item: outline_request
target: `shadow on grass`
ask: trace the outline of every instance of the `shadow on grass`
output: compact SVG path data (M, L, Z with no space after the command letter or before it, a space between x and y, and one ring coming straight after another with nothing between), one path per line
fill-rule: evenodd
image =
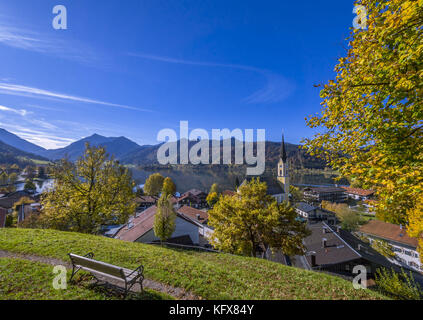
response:
M124 291L122 287L106 282L102 282L100 285L96 283L93 276L88 274L81 274L76 276L72 284L90 290L94 291L112 300L173 300L175 299L170 295L147 288L144 288L143 292L129 292L125 299L123 292Z

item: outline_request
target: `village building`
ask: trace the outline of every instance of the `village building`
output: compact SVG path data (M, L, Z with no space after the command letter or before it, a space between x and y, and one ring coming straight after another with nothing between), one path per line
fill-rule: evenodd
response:
M423 273L423 266L420 260L419 254L417 251L418 243L418 239L416 238L409 237L404 226L389 223L377 220L372 220L359 228L359 234L368 238L371 243L377 240L386 242L391 246L392 250L395 254L395 258L390 261L399 266L404 267L417 272Z
M317 203L324 201L337 202L335 203L345 202L348 197L344 189L339 187L308 187L304 189L304 197L307 201Z
M140 196L136 197L135 201L137 204L137 211L142 211L156 204L158 200L158 198L153 196Z
M304 256L295 256L292 262L294 266L309 270L320 271L338 275L350 280L357 275L353 271L355 266L365 266L368 278L373 278L378 268L384 267L389 269L392 268L396 271L400 271L390 260L372 248L367 244L349 232L338 227L334 227L329 225L324 222L308 222L308 228L312 234L304 239L304 243L306 248L306 252Z
M170 239L166 242L177 244L203 246L207 244L206 237L212 231L207 225L208 216L206 212L195 209L195 208L185 206L180 208L176 211L175 230ZM127 224L120 228L115 237L117 239L134 242L151 243L158 242L161 240L154 235L154 221L157 210L157 206L152 206L144 211L136 214L135 217L130 218Z
M207 194L204 192L196 189L192 189L184 193L179 197L173 197L172 200L173 205L174 204L175 208L180 208L184 206L190 206L194 208L200 209L205 208L208 206L207 201L206 202Z
M360 200L363 201L368 200L372 198L375 192L374 190L367 190L358 188L346 187L340 187L345 190L345 192L349 198L356 200Z

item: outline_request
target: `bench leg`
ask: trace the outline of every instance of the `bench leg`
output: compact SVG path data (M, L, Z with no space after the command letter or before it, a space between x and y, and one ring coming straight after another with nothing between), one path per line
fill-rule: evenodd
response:
M73 264L72 268L72 272L69 282L72 282L73 278L75 275L80 269L80 267L75 270L75 266Z

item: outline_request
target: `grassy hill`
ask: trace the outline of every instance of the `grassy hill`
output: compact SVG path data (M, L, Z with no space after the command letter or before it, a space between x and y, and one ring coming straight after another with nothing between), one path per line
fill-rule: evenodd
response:
M92 251L97 259L124 267L134 268L141 263L145 266L145 277L171 286L183 288L205 299L384 299L383 296L369 290L355 290L351 283L340 278L285 266L265 260L224 254L184 251L143 244L126 242L97 236L49 230L19 229L0 229L0 250L18 253L31 254L60 259L68 261L67 253L85 254ZM89 293L83 293L80 298L93 298ZM3 261L0 265L9 263ZM74 297L71 293L69 298Z

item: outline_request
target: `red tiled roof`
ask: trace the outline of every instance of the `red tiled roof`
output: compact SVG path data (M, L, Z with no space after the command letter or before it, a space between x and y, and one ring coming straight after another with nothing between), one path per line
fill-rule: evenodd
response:
M157 198L152 196L140 196L135 199L135 201L138 203L155 203L157 200Z
M157 211L157 206L153 206L140 213L138 217L133 218L131 222L134 226L132 228L128 228L128 224L121 228L116 235L115 238L120 239L126 241L134 242L142 236L153 228L154 224L155 215ZM185 214L177 212L177 216L195 225L198 225L193 221L197 221L196 217L194 220L190 215L185 216ZM188 212L188 210L185 211Z
M0 208L0 228L4 228L5 226L6 219L7 213L7 209L3 208Z
M227 195L232 196L236 195L237 193L233 191L229 190L226 190L222 192L222 195L227 196Z
M414 247L418 247L418 239L409 237L406 232L405 227L401 228L399 225L392 224L377 220L371 220L360 228L360 232L378 237L385 239L390 240L408 245Z
M135 241L147 232L153 228L154 222L154 218L157 210L157 206L152 206L144 211L137 217L132 220L133 226L132 228L128 229L128 225L126 225L118 231L115 237L116 238L127 241Z
M179 209L178 208L178 213L185 215L192 219L201 223L203 223L208 220L208 216L207 212L202 211L191 207L189 206L184 206ZM197 215L200 215L200 219L197 219Z
M198 203L200 202L200 199L194 195L189 193L187 194L185 194L178 198L174 197L173 197L171 201L174 203L176 203L186 199L190 199L192 201Z
M182 196L186 195L191 194L195 196L197 196L201 194L205 194L204 192L197 189L192 189L187 191L182 195Z
M346 187L342 187L347 193L362 196L370 196L374 194L376 192L373 190L368 190L356 188Z

